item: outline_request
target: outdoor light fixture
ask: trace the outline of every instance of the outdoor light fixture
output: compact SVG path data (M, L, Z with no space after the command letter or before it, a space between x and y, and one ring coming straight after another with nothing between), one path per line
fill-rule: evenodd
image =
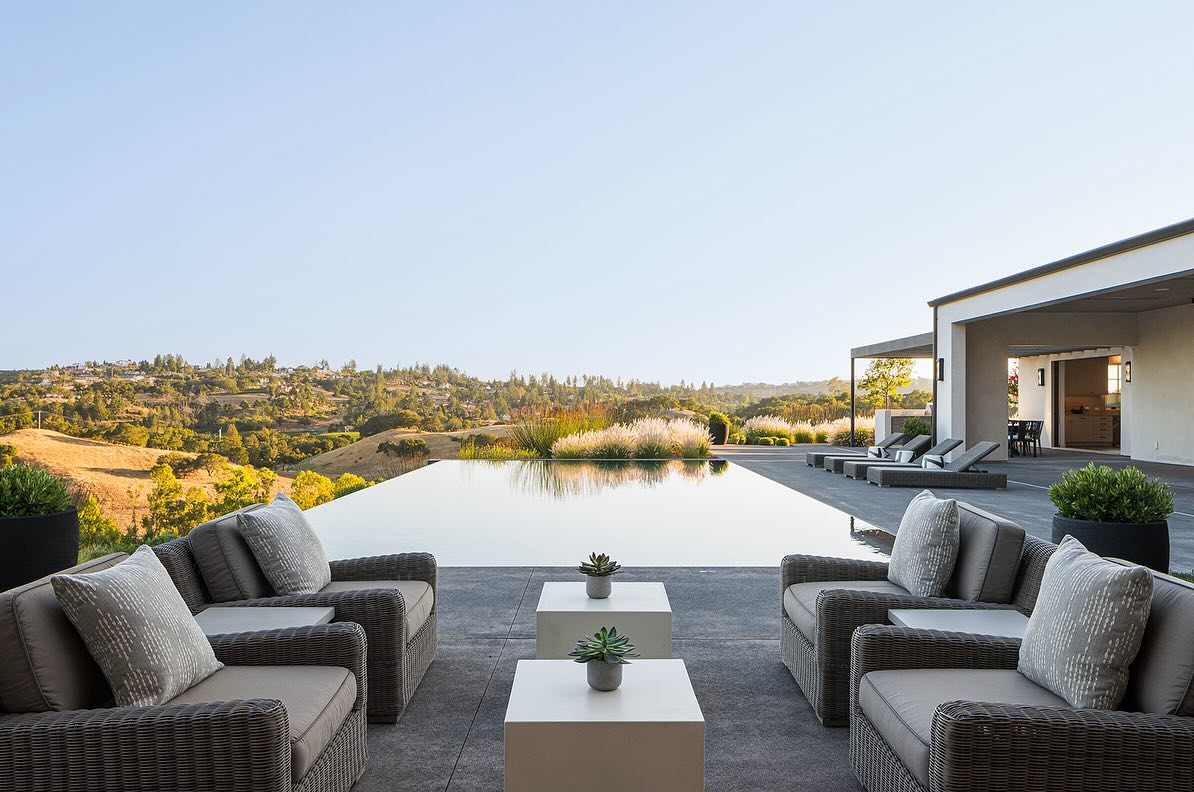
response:
M945 381L945 362L944 358L937 358L937 368L936 377L938 381Z
M1123 364L1124 370L1124 382L1132 382L1132 365L1131 361L1128 361Z
M1038 368L1037 373L1037 386L1045 386L1045 368Z

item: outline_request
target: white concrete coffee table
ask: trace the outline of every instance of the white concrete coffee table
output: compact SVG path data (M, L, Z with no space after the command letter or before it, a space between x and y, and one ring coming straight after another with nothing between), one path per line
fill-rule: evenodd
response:
M624 669L624 680L618 691L598 692L587 686L583 665L564 660L520 660L517 666L505 719L505 792L607 792L614 787L620 792L702 792L704 780L704 720L683 660L635 660Z
M586 596L584 582L548 582L544 584L536 612L536 657L540 659L564 659L582 637L590 636L602 627L616 627L619 633L627 634L643 659L667 659L672 657L672 613L664 585L657 582L616 582L612 582L612 595L605 599L592 599Z
M888 613L892 625L1022 639L1029 618L1016 610L1004 609L890 609Z
M335 612L332 607L210 607L194 616L206 636L324 624L331 621Z

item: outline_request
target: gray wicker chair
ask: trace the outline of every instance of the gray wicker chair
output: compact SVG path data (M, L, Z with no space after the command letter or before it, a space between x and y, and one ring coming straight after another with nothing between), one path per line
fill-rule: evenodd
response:
M867 470L867 480L882 487L898 486L907 487L990 489L1005 489L1007 485L1007 474L986 472L973 469L975 465L999 447L999 443L984 441L978 443L955 460L948 462L944 469L928 469L912 467L875 467Z
M836 448L826 451L806 452L806 464L815 467L823 467L825 459L829 457L840 456L851 459L855 459L865 455L867 448L859 448L856 452L851 452L846 448ZM893 433L875 445L882 449L887 449L905 440L907 435L900 433Z
M190 608L196 613L210 606L284 607L319 606L335 608L334 622L354 622L362 625L368 638L369 698L368 717L371 722L397 722L437 652L437 563L429 553L406 553L375 557L331 561L332 583L319 593L282 596L273 595L263 577L254 583L256 596L234 599L212 596L193 551L191 540L201 530L197 527L190 536L168 542L153 548ZM408 602L396 581L422 581L430 586L431 600L429 610L420 603ZM226 515L204 526L225 525L233 515ZM245 547L241 555L251 558L243 563L255 565Z
M1020 640L875 625L860 627L853 637L851 761L859 780L869 792L1099 792L1149 790L1194 790L1194 618L1194 586L1154 572L1154 599L1141 650L1130 670L1128 689L1118 710L1077 709L1017 673Z
M861 459L843 460L840 470L846 477L865 480L869 469L873 467L922 468L921 461L902 463L890 460ZM954 450L963 443L959 439L947 438L925 451L922 457L938 456L943 457Z
M366 699L367 695L366 640L361 626L344 623L212 637L216 657L227 666L164 706L114 707L110 688L56 600L47 578L0 594L0 769L0 790L86 792L101 790L144 792L347 792L363 773L367 756ZM70 572L99 571L126 558L117 553L73 568ZM244 666L270 667L245 673Z
M1034 607L1044 567L1056 546L1027 535L1012 522L959 502L964 549L945 597L918 597L888 581L887 562L789 554L781 563L780 611L781 615L781 651L783 660L824 726L845 726L849 724L850 642L854 629L866 624L887 624L889 608L942 609L1016 608L1027 615ZM1022 537L1014 582L1008 578L983 592L984 601L959 597L962 576L979 567L995 546L987 540L969 541L972 530L988 537L993 531L1013 542ZM815 584L792 589L799 584Z
M897 448L891 450L906 451L911 451L914 459L926 452L930 445L932 438L928 435L919 435L906 441ZM855 456L829 456L824 459L822 465L824 470L836 473L842 473L846 464L860 462ZM885 459L888 463L893 463L895 459Z

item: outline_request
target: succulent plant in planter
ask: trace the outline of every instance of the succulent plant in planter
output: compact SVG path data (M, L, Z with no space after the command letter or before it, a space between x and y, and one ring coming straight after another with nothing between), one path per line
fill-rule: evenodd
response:
M1073 536L1093 552L1134 562L1164 572L1169 572L1169 537L1167 519L1174 509L1174 498L1169 486L1161 481L1149 478L1135 466L1128 466L1117 470L1105 465L1091 463L1080 469L1068 471L1049 488L1049 497L1059 511L1053 518L1052 539L1058 543L1067 535Z
M578 566L578 570L586 576L586 593L590 598L599 599L609 598L612 590L612 582L610 578L621 570L621 565L611 559L608 554L592 552L587 561L583 562Z
M72 566L77 562L79 539L77 512L66 484L59 478L42 469L23 464L15 464L0 468L0 592Z
M602 691L611 691L617 689L622 681L622 666L630 663L627 657L638 657L634 645L630 644L627 636L618 634L616 627L603 627L592 636L578 640L576 646L569 654L577 663L586 664L587 683L593 688Z

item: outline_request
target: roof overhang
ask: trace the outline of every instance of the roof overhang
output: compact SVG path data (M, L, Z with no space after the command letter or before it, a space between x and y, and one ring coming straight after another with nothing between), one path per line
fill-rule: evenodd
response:
M880 342L851 349L851 358L933 358L933 333L929 332L903 338Z

